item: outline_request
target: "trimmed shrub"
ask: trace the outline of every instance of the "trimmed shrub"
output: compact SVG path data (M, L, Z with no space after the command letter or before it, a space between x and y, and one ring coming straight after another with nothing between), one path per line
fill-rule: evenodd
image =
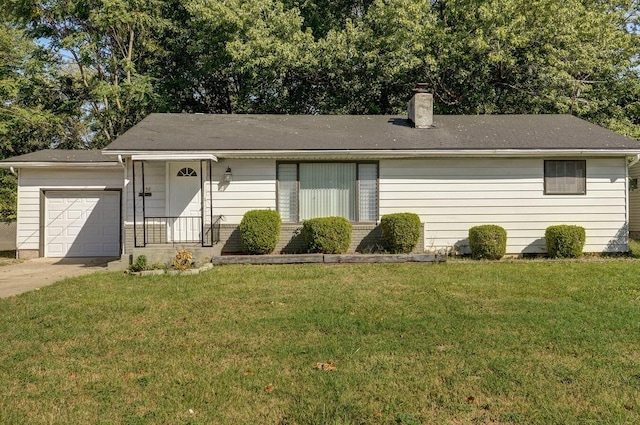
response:
M475 226L469 229L469 243L473 258L478 259L496 260L500 259L505 255L506 251L507 234L504 228L499 225L483 225Z
M346 219L342 217L324 217L309 219L303 222L302 233L308 252L331 254L339 254L344 253L349 249L351 240L352 228L350 222Z
M133 263L129 266L129 270L132 272L138 272L142 271L147 270L148 265L147 262L147 257L144 255L139 255Z
M280 236L281 224L281 218L279 212L274 210L253 210L245 213L239 227L241 243L243 251L249 254L268 254L274 251Z
M415 248L419 240L421 223L419 216L415 213L397 213L384 215L381 219L380 225L385 245L385 249L392 253L409 253Z
M547 251L547 255L552 258L576 258L582 255L582 253L586 238L586 233L583 227L575 225L554 225L547 227L545 234L545 240Z

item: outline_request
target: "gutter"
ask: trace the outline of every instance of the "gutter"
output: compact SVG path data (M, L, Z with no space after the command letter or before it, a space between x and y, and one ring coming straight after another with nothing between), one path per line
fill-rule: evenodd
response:
M174 160L178 161L199 160L210 160L218 162L218 159L216 155L210 151L132 151L115 151L111 152L107 151L102 151L103 155L113 157L117 157L118 162L122 162L122 157L127 157L135 161L145 161L156 160L160 161L164 160L167 161Z
M404 150L344 150L231 150L211 152L195 151L187 153L183 151L122 151L103 152L107 155L116 155L129 156L133 159L159 160L200 159L212 159L216 161L220 158L282 158L325 157L362 158L407 158L450 157L525 157L600 156L617 157L621 156L640 155L640 149L617 150L599 149L535 149L529 150L507 149L472 150L420 150L416 149Z
M28 162L0 162L0 168L7 168L11 169L20 168L33 168L56 167L66 167L101 168L112 168L120 165L116 162Z

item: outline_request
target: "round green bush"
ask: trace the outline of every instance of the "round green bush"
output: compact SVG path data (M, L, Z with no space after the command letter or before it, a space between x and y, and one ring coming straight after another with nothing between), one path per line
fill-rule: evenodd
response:
M384 215L381 219L380 224L386 250L392 253L410 253L416 246L419 240L421 223L419 216L413 213L396 213Z
M582 255L583 250L586 238L586 233L583 227L575 225L555 225L547 227L545 234L545 242L547 250L547 255L552 258L576 258Z
M253 210L245 213L239 227L241 243L243 251L249 254L270 254L275 248L280 236L281 220L279 212L272 210Z
M351 240L352 228L350 222L346 219L342 217L324 217L305 220L303 223L302 233L308 253L309 252L331 254L339 254L347 252L350 246Z
M488 224L484 225L475 226L469 229L469 243L473 258L480 259L496 260L500 259L505 255L506 251L507 234L505 229L501 226Z

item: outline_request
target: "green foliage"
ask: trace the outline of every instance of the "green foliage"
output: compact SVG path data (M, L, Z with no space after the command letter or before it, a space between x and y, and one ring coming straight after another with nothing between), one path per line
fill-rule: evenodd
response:
M309 219L303 222L302 233L308 252L331 254L339 254L347 252L350 246L352 230L351 225L348 220L342 217L325 217Z
M281 220L279 212L272 210L253 210L245 213L239 227L241 240L243 251L249 254L268 254L274 251L280 236Z
M633 258L640 258L640 241L631 239L630 241L629 239L629 255Z
M57 57L30 39L27 33L14 25L0 21L0 159L32 152L36 150L53 147L83 147L82 139L86 134L86 129L81 123L82 112L79 104L74 98L77 93L66 81L62 65Z
M0 170L0 221L11 221L16 219L17 195L17 180L15 176L11 175L8 170Z
M154 33L165 24L160 14L165 1L80 0L72 2L61 0L55 0L44 3L8 0L3 8L27 28L34 39L46 38L48 51L60 58L60 51L65 53L64 78L57 83L58 87L66 86L73 89L72 100L81 106L76 115L85 122L90 132L86 141L90 147L101 148L141 119L153 109L154 96L152 72L142 73L137 69L145 67L157 48L154 39Z
M507 233L503 227L496 225L482 225L469 228L469 243L472 253L473 258L480 259L497 260L503 257L506 253L507 237Z
M29 107L14 115L44 142L38 132L54 133L54 143L102 147L150 112L271 113L403 113L414 82L425 82L434 93L436 113L571 113L635 138L640 135L640 92L638 57L639 41L637 3L630 1L557 0L449 1L407 0L266 0L262 1L172 0L94 0L33 2L6 0L0 7L12 32L19 31L20 37L0 35L0 46L15 46L5 62L14 65L12 58L42 56L45 72L14 73L2 90L31 98ZM48 40L38 55L22 55L39 38ZM62 67L60 52L68 56ZM28 137L15 144L28 144Z
M145 255L141 255L136 258L136 260L129 267L129 271L134 272L138 272L142 271L147 270L148 266L147 258Z
M547 251L547 255L552 258L576 258L582 255L586 237L586 233L583 227L575 225L556 225L547 227L545 234L545 240Z
M381 219L380 226L385 243L385 248L392 253L409 253L415 248L419 240L421 223L419 216L413 213L396 213L384 215Z

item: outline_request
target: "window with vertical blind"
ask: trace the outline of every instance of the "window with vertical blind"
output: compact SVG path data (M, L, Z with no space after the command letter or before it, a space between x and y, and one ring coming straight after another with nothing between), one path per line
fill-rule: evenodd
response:
M378 163L327 162L303 162L299 163L277 163L278 196L277 203L283 222L300 222L306 219L319 217L340 216L354 222L375 222L378 218Z
M582 195L586 194L586 160L544 160L544 190L546 195Z

